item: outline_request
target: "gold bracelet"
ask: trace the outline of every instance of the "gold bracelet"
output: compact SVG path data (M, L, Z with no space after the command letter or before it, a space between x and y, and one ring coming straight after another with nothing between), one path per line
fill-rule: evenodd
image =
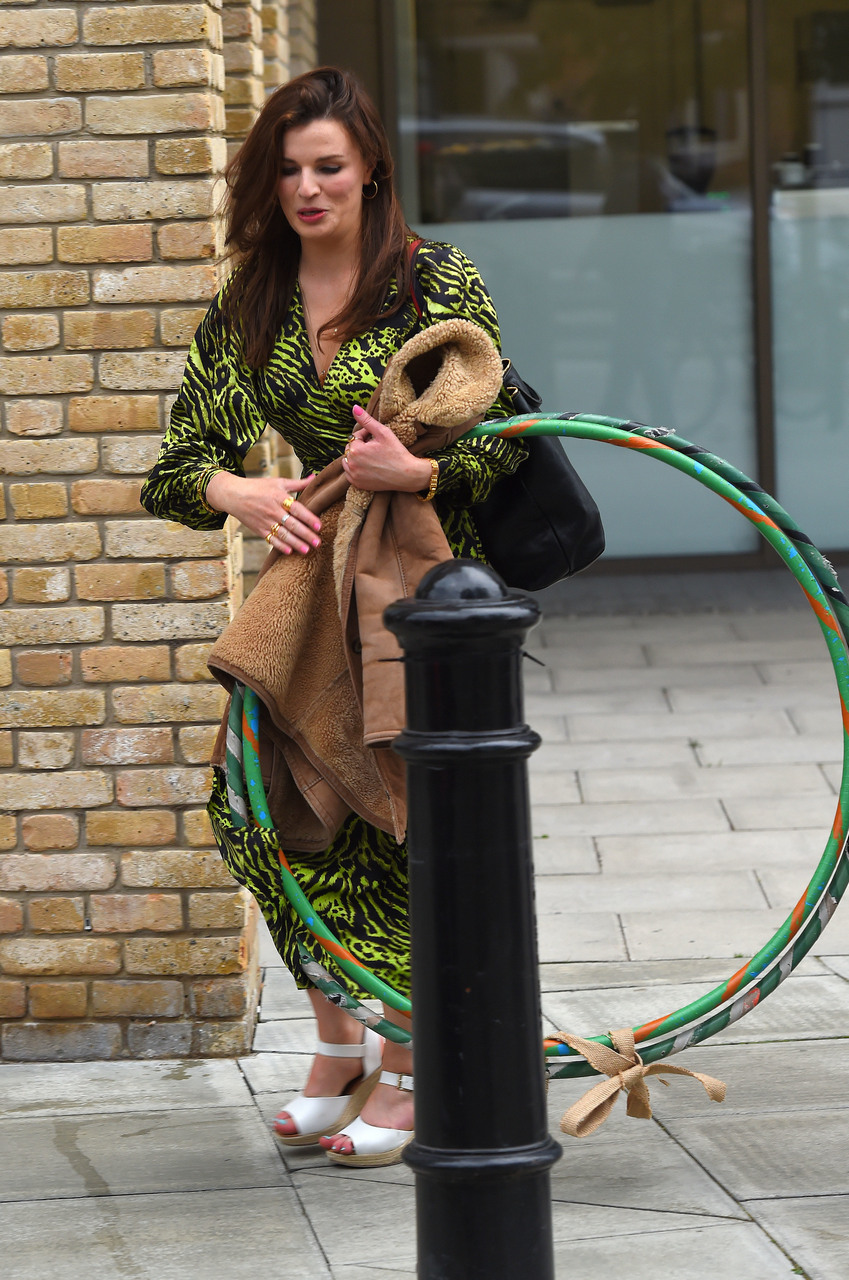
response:
M416 495L420 501L425 502L432 501L436 493L439 476L439 463L435 458L429 459L432 469L428 490L426 494L417 493Z
M206 489L213 476L221 472L223 468L215 466L205 468L201 473L197 485L197 495L200 501L205 508L216 515L222 514L218 510L210 505L206 498Z

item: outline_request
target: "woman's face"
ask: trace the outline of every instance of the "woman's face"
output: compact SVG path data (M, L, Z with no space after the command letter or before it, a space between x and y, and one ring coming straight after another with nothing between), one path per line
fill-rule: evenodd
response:
M339 121L322 119L289 128L284 135L284 151L277 188L278 199L286 219L303 241L335 241L358 237L361 227L363 188L371 179L371 171L350 134Z

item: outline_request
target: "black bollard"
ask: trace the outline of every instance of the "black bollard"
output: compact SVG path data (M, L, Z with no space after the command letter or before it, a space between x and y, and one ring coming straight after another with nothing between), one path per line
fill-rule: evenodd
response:
M383 618L406 652L407 729L393 745L407 762L416 1137L403 1158L415 1170L419 1280L554 1280L549 1168L562 1152L547 1129L526 759L541 739L523 723L520 665L524 636L540 615L533 598L508 589L488 567L466 559L443 564L425 576L414 598L389 606Z

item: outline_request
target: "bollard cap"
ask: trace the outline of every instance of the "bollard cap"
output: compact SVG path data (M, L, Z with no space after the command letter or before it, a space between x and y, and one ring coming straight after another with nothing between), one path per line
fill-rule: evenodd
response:
M422 579L416 592L416 599L434 602L486 600L484 601L499 601L507 599L510 593L504 582L493 569L481 562L469 559L458 559L445 562L430 570Z

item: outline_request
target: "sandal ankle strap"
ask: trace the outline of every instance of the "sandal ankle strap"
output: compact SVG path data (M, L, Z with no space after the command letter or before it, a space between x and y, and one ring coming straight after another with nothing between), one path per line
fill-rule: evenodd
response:
M365 1054L365 1040L358 1044L336 1044L325 1042L319 1039L317 1051L321 1055L338 1058L362 1058Z
M390 1085L402 1091L410 1092L414 1092L413 1080L413 1076L410 1075L382 1070L379 1079L380 1083Z

